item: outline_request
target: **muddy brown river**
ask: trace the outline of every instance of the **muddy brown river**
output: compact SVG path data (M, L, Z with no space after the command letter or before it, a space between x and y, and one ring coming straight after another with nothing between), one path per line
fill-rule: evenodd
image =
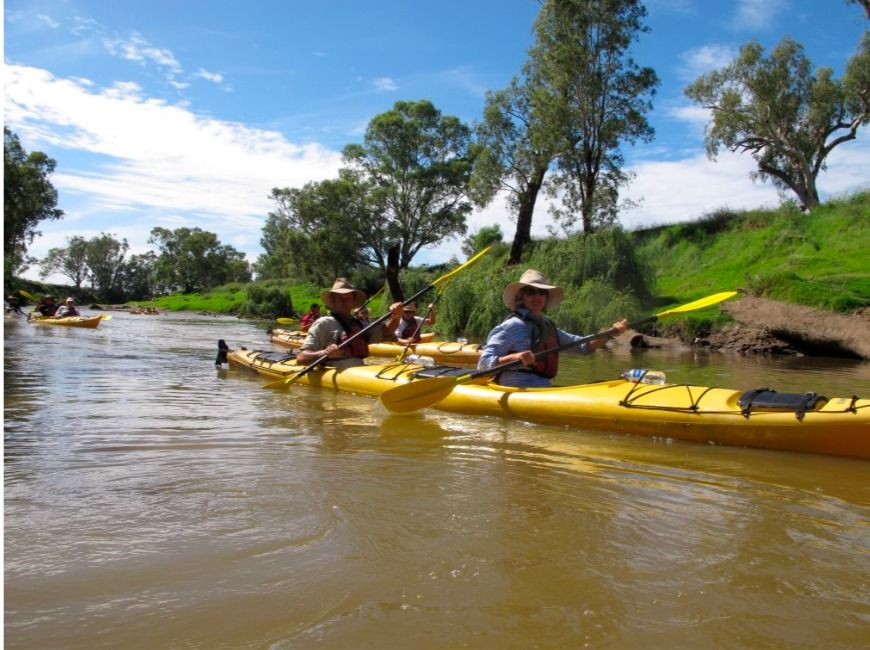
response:
M391 415L372 399L296 386L284 391L264 389L256 376L214 368L216 341L269 350L264 324L192 314L133 315L115 312L95 330L39 326L8 318L4 324L4 495L5 647L10 649L77 648L867 648L870 631L870 462L842 458L686 443L428 411L402 416ZM748 358L711 354L613 351L562 359L561 383L610 378L633 366L664 370L672 381L746 389L768 386L790 392L816 391L830 396L870 395L870 363L844 359Z

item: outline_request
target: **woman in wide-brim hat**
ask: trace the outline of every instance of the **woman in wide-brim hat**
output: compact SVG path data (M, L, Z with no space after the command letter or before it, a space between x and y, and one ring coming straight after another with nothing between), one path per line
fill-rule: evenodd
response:
M544 310L557 308L565 295L562 287L548 283L542 273L533 269L527 269L518 281L508 284L503 291L503 302L512 314L489 333L478 363L478 368L487 370L501 364L519 361L523 364L522 368L503 371L496 376L496 382L502 385L521 387L550 387L558 369L559 352L553 351L537 359L536 354L574 341L578 342L584 337L558 329L554 323L543 314ZM606 343L605 338L579 344L574 350L583 354L591 353ZM621 320L611 326L621 334L627 327L627 321Z
M390 318L381 324L369 326L363 323L354 316L352 311L362 305L367 298L364 292L352 286L346 278L338 277L331 288L321 293L321 300L330 310L330 315L321 317L312 324L302 345L297 353L297 362L304 365L312 364L323 357L326 364L341 369L363 364L368 354L368 343L383 341L385 333L393 332L401 315L402 302L393 303L390 308Z

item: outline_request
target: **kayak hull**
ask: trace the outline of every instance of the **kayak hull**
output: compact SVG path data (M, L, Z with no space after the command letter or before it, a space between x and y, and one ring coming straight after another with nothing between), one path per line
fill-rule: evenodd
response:
M794 410L760 409L745 413L737 402L742 393L736 390L685 385L657 385L635 384L622 379L575 386L522 389L498 386L482 379L477 382L457 385L430 408L443 411L482 416L497 416L550 425L696 442L824 454L870 459L870 399L834 398L799 417ZM421 367L415 364L394 362L349 368L339 372L330 368L308 372L297 383L376 397L386 390L410 381L426 381L412 377ZM228 353L230 367L252 369L270 382L290 377L299 369L292 361L276 362L256 351L240 350Z
M421 342L410 346L405 356L409 354L416 354L430 357L438 363L455 363L476 365L480 355L481 348L479 344L456 341L438 341L432 340L435 334L427 333ZM369 343L369 352L371 356L399 359L405 352L406 346L395 342ZM297 349L303 344L306 334L300 331L282 330L272 330L271 342L290 348Z
M64 318L40 317L31 317L31 322L36 324L47 325L54 325L70 327L89 328L96 328L100 325L101 318L100 314L95 316L76 316Z

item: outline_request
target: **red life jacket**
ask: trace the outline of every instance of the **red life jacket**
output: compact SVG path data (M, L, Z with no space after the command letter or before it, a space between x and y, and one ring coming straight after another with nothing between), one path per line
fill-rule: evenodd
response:
M552 321L542 316L540 320L534 319L527 314L525 315L515 311L514 315L530 325L530 350L535 353L554 348L559 346L558 329ZM534 364L520 369L522 371L530 372L543 377L551 378L555 377L558 371L559 359L558 351L554 351L537 360Z
M344 331L339 333L337 344L342 344L359 332L364 328L363 324L358 320L353 318L345 318L333 312L331 315L340 323ZM365 335L357 337L347 345L339 349L343 357L358 358L363 359L369 356L368 344Z

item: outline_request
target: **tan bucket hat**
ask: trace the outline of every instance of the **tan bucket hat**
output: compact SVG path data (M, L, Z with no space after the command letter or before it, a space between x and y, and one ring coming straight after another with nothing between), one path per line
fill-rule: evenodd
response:
M353 308L358 307L366 300L366 295L363 291L353 287L346 278L340 277L335 280L331 289L324 291L320 294L321 300L327 307L332 308L332 294L343 294L350 293L354 294Z
M552 309L558 307L562 300L564 291L561 287L548 284L543 274L535 269L529 269L525 271L517 282L510 283L503 291L503 300L508 309L513 310L518 306L517 299L519 291L525 287L534 287L540 289L544 289L549 292L545 308Z

